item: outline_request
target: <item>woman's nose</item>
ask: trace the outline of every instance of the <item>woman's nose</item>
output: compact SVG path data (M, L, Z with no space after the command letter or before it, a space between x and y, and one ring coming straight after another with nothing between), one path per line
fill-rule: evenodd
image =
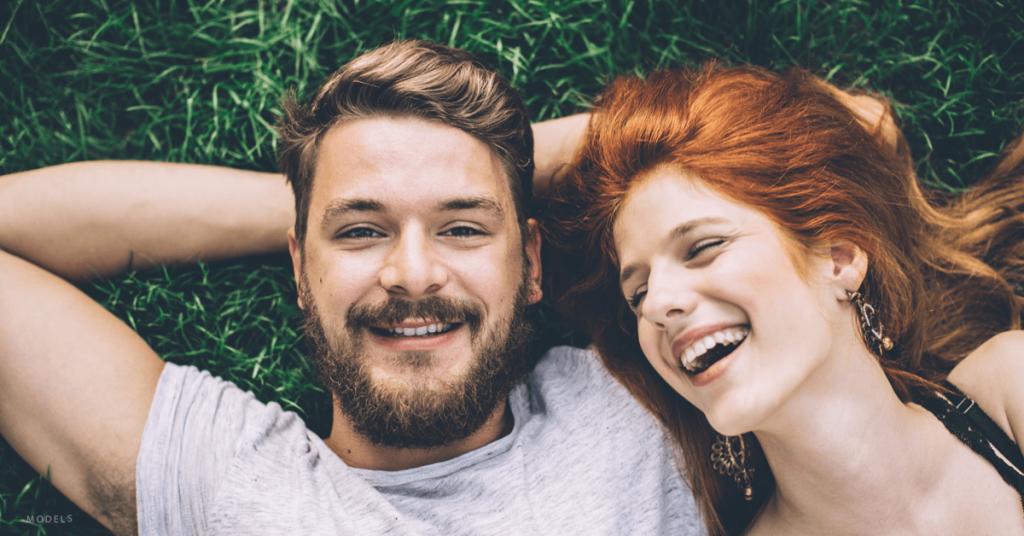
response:
M654 269L648 279L648 289L642 305L642 314L643 318L663 329L670 323L684 319L696 308L698 295L695 291L689 277L676 271L664 269L660 270Z

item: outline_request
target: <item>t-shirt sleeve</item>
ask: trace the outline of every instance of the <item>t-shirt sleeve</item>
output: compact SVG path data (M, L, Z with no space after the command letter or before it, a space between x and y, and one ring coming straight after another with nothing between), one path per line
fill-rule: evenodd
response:
M239 449L248 428L266 425L268 419L281 412L258 401L251 393L243 392L233 384L190 366L186 367L168 363L160 379L143 435L136 469L137 497L140 534L206 534L209 511L227 471Z

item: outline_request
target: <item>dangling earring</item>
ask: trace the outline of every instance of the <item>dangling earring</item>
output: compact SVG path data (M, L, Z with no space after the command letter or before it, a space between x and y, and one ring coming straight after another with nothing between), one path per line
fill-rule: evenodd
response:
M877 319L874 307L865 302L859 292L853 292L847 291L848 297L851 303L856 309L859 314L861 322L861 328L865 341L872 350L880 357L884 351L893 349L893 341L883 333L883 328Z
M753 494L751 479L754 468L750 465L749 454L741 434L737 436L726 436L719 434L712 446L712 453L711 458L715 471L724 476L732 476L747 501L752 500Z

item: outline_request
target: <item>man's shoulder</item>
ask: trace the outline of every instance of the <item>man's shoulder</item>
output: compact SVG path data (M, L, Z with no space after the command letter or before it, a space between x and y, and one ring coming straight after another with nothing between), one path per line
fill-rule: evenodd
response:
M531 376L531 381L552 383L580 390L590 387L590 379L596 379L601 384L607 383L603 380L612 380L594 350L568 346L551 347L538 362Z
M534 492L540 509L562 503L558 497L576 505L590 524L600 520L609 533L656 533L701 534L700 517L679 473L673 448L662 426L607 371L594 350L569 347L556 347L548 351L525 386L530 397L526 422L520 424L524 459L533 464L529 471L535 482L544 483ZM587 498L580 504L578 497Z
M264 403L231 382L194 367L168 364L160 380L143 437L136 471L140 533L188 533L198 527L204 527L244 504L263 504L263 510L279 515L284 507L303 510L295 505L302 499L300 491L304 484L343 479L345 475L336 470L328 478L316 470L331 455L322 441L308 430L297 414L283 410L277 402ZM268 524L268 519L254 517L246 509L243 514ZM332 468L343 464L335 459ZM166 493L169 488L183 493ZM349 478L345 483L351 485L355 478ZM284 526L267 524L263 528Z
M621 384L613 378L601 362L596 352L591 349L563 346L551 348L539 362L527 382L532 397L536 400L543 400L547 406L561 406L567 409L580 408L590 418L609 418L614 415L621 417L623 413L646 416L646 412Z
M199 434L208 439L218 436L229 438L235 443L256 438L265 441L268 437L281 436L305 437L307 431L304 423L298 415L281 407L276 401L262 402L250 391L244 390L234 383L194 366L167 363L159 382L155 399L147 423L147 433L152 428L166 428L165 433L180 433L188 431Z

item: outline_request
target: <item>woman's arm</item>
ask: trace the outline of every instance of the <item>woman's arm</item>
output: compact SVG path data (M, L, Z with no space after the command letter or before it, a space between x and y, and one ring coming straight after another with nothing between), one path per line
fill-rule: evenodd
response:
M975 350L953 369L948 379L976 402L1017 444L1024 451L1024 373L1024 331L1017 330L1002 333L994 337Z

